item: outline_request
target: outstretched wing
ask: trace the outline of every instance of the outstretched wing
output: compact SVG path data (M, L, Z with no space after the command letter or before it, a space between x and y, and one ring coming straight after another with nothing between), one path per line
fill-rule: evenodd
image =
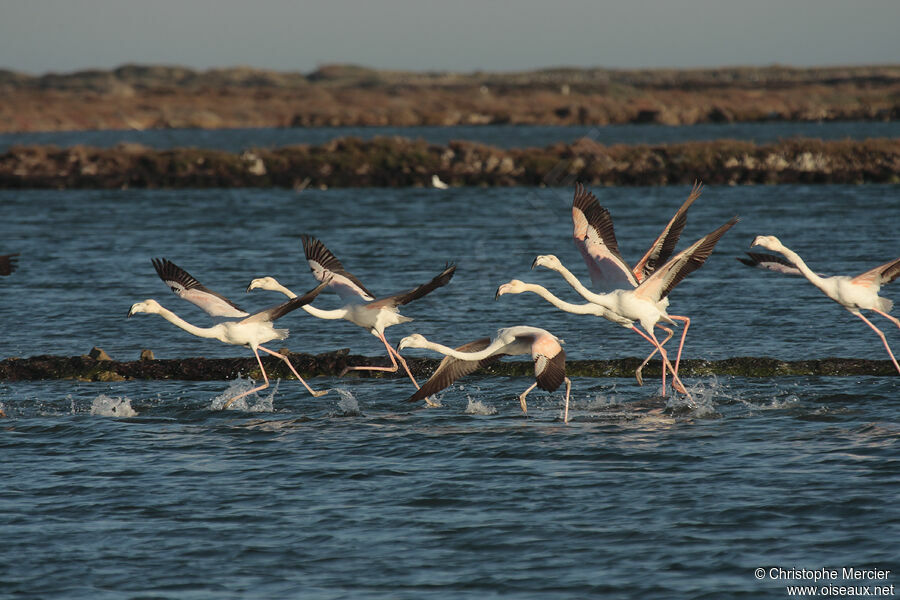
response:
M866 285L884 285L893 281L900 275L900 257L861 274L852 279L852 283Z
M241 323L274 321L288 313L301 307L313 301L325 287L329 286L329 281L325 281L303 295L266 309L253 314L242 320Z
M439 275L435 276L432 280L413 289L381 298L370 303L365 307L373 309L387 307L395 307L403 305L420 298L426 295L434 290L447 284L451 279L456 269L455 265L449 264Z
M19 253L12 253L14 254L0 255L0 276L7 276L16 270Z
M449 356L444 357L431 377L412 395L406 401L414 402L435 394L448 387L456 380L469 374L484 366L499 360L504 354L496 354L480 360L467 361ZM459 352L478 352L483 350L491 344L491 338L482 338L456 348Z
M746 265L751 267L774 271L779 273L791 275L801 275L800 270L784 257L775 254L747 252L748 258L738 257L737 260Z
M595 196L586 190L582 184L577 183L572 206L573 234L574 242L587 265L592 282L598 289L610 291L614 289L630 289L637 286L637 281L619 252L611 216L608 210L600 205Z
M213 317L246 317L249 313L241 309L225 297L205 287L187 272L165 258L155 258L151 260L159 276L168 287L179 297L196 305Z
M355 302L375 300L375 295L368 291L356 277L345 269L339 260L317 238L304 234L301 238L306 259L315 278L320 281L325 281L327 277L331 276L330 289L336 293L345 301L351 301Z
M728 222L714 231L700 239L677 255L656 271L642 283L635 291L635 295L657 302L666 297L669 292L688 275L702 266L711 254L715 246L727 230L732 227L738 222L738 218L734 217Z
M700 197L703 187L701 183L695 182L689 197L678 210L638 263L634 266L633 273L637 281L641 282L648 277L660 266L666 263L672 255L687 221L687 211L696 199Z
M560 349L556 356L548 357L540 353L534 357L535 375L538 387L543 390L552 392L559 388L565 379L565 360L566 356L564 350Z

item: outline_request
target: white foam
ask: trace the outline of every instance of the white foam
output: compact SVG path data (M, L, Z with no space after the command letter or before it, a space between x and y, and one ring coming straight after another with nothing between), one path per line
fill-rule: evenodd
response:
M355 396L349 390L342 388L332 388L340 395L340 399L337 404L337 405L344 415L352 415L356 416L361 414L358 402Z
M498 410L493 406L484 403L478 400L473 400L472 397L467 395L468 403L464 412L465 414L474 415L494 415L498 413Z
M270 391L266 396L261 397L256 393L247 395L233 402L228 406L228 410L235 410L247 412L274 412L274 397L277 392L279 380L263 391ZM239 375L220 396L213 398L210 405L210 410L222 410L226 402L232 398L257 386L251 378L244 379ZM256 400L253 404L249 403L252 398Z
M112 398L102 394L93 400L90 413L92 415L112 417L127 418L138 416L138 413L132 408L130 399L126 398Z

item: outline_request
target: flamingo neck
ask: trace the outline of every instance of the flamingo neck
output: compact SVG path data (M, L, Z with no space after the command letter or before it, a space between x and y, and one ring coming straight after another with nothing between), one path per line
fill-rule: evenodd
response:
M344 318L348 312L345 309L325 310L314 307L310 303L300 307L307 313L317 318L330 320L334 320ZM297 297L295 293L281 284L276 282L276 284L269 288L270 291L275 291L280 292L289 298L293 299Z
M524 291L531 292L541 297L553 305L561 310L575 314L588 314L598 316L598 310L596 303L579 305L566 302L552 294L549 290L539 285L526 283L523 286Z
M800 256L795 252L782 244L777 250L783 255L795 266L796 266L804 277L819 289L824 291L826 287L825 280L809 268Z
M462 360L471 361L481 360L489 357L493 354L495 342L493 342L483 350L475 352L461 352L449 347L440 344L425 340L418 347L430 349L445 355Z
M199 327L187 322L171 311L163 307L160 307L158 313L162 317L174 325L191 334L201 338L218 339L218 327L207 328Z
M547 267L559 273L570 286L586 300L593 303L598 304L606 308L610 308L608 300L603 294L598 294L586 288L574 274L560 263L558 267L556 266Z

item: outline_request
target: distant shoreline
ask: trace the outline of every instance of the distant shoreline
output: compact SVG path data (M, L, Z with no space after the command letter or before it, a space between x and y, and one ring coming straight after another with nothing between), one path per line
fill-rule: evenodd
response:
M900 120L900 65L799 68L783 66L670 70L627 70L563 68L511 73L468 73L384 71L351 65L328 65L308 74L241 68L196 71L182 67L127 65L108 71L87 71L36 76L0 69L0 133L79 130L196 128L205 129L261 127L472 125L482 124L597 125L644 123L679 125L722 122Z
M191 148L156 150L132 143L111 148L34 146L17 146L0 155L0 189L74 189L278 187L295 189L345 187L431 187L434 174L450 186L566 186L578 181L592 185L662 185L689 184L698 179L708 184L827 184L900 183L900 139L839 140L793 139L767 144L730 140L702 141L673 144L605 146L585 138L574 143L537 148L503 149L472 142L456 141L441 145L398 137L368 139L342 138L320 145L301 145L270 149L252 149L239 153Z

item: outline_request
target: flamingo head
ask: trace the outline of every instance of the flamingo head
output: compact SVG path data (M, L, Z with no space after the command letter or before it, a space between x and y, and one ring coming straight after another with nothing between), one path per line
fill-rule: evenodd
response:
M525 285L522 281L514 279L498 287L495 296L495 300L505 294L519 294L525 292Z
M783 245L777 237L773 236L757 236L753 241L750 247L759 246L774 251L780 251L783 247Z
M554 255L538 255L533 262L532 267L533 270L536 266L541 266L553 270L557 270L563 267L559 259Z
M406 337L402 338L398 346L398 351L402 350L407 347L422 348L427 341L425 337L419 334L413 334Z
M274 277L266 277L258 278L251 281L246 290L248 292L258 288L271 291L279 291L282 286L280 284Z
M128 312L127 317L131 317L135 314L139 313L158 314L162 308L157 301L148 298L147 300L133 304Z

